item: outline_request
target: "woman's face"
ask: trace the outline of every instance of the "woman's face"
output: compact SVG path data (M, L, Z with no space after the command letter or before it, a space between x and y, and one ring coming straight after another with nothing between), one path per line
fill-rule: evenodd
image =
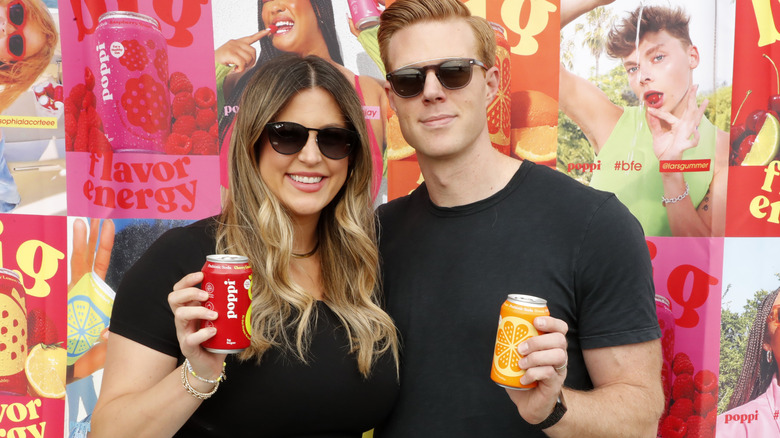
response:
M8 2L0 7L0 61L5 62L9 62L19 60L18 56L14 56L9 50L9 44L16 48L24 47L23 59L37 53L44 47L45 41L45 37L39 25L35 21L30 19L31 9L23 2ZM17 21L18 27L12 20L12 15L16 19L23 16L23 21ZM9 15L9 9L12 5L16 9Z
M318 40L322 40L322 35L318 25L316 16L309 0L261 0L263 22L268 27L276 26L276 31L271 36L273 45L278 49L285 52L297 53L303 56L310 54L318 45Z
M348 170L349 157L337 160L325 157L319 150L316 139L317 131L308 131L308 140L299 152L289 155L282 154L273 149L266 134L262 136L259 169L264 182L275 196L291 211L295 220L299 223L309 220L317 221L320 213L335 197L346 181ZM321 129L331 127L346 128L345 118L335 99L327 92L320 88L311 88L297 93L271 122L294 122L309 128Z
M780 295L779 293L774 301L772 309L767 320L767 331L769 336L767 342L763 343L764 350L772 352L780 365L780 358L777 358L780 354Z

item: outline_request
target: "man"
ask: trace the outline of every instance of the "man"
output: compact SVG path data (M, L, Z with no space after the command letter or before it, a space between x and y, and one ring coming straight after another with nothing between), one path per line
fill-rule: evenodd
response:
M380 207L380 249L383 262L383 283L389 312L400 330L403 341L400 396L390 419L376 430L376 437L633 436L654 436L662 407L660 331L656 320L650 259L640 226L613 194L598 192L548 168L514 160L491 148L485 111L498 89L499 73L493 65L495 38L486 20L471 15L459 0L397 0L383 12L378 38L389 81L386 87L392 109L397 112L404 137L415 149L425 181L414 193ZM489 379L500 306L510 292L546 298L552 317L536 317L534 326L545 334L519 344L524 384L539 382L532 390L504 390Z
M561 68L560 73L560 109L582 129L602 165L592 174L591 187L614 192L640 221L647 236L689 236L700 237L723 236L725 232L726 185L729 147L728 134L718 129L703 116L707 101L697 106L693 72L700 62L698 49L692 43L688 30L689 17L680 9L657 6L640 6L610 30L608 35L607 52L611 57L622 59L631 89L643 105L639 107L622 107L615 104L596 85ZM562 0L560 24L564 25L597 6L607 4L613 0ZM703 160L710 164L707 171L659 171L663 161ZM626 170L625 166L616 163L638 162L643 167Z

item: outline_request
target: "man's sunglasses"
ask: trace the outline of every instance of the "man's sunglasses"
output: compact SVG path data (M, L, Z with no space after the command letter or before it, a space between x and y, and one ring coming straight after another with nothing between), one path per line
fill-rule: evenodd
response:
M427 71L432 69L442 86L448 89L453 90L466 87L470 83L474 64L486 70L485 64L475 59L465 58L447 58L441 62L421 67L402 67L385 75L395 93L402 98L410 98L419 95L424 89Z
M359 147L359 138L356 131L334 127L321 129L309 128L294 122L273 122L266 124L267 134L271 145L276 152L286 155L295 154L302 150L308 140L310 130L317 132L316 142L320 151L325 157L336 160L342 159L348 156L353 148Z
M6 40L7 48L7 52L12 56L15 61L23 58L25 54L25 39L22 32L25 25L27 17L26 10L21 0L15 0L7 5L7 19L16 27L16 31L7 36Z

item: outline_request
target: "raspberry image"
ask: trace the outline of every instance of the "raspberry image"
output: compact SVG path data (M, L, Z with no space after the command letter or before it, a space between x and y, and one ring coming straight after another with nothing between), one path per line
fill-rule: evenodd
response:
M168 77L168 56L165 50L160 49L155 52L154 66L157 72L158 78L164 83Z
M667 438L685 438L687 431L686 423L681 419L675 416L670 415L665 418L661 424L660 429L660 436Z
M90 108L88 107L95 108L96 106L96 98L95 94L91 91L89 91L89 90L85 92L83 100L81 105L81 109Z
M669 416L674 416L680 418L687 418L694 414L694 406L693 401L687 398L683 398L674 401L669 411Z
M175 95L181 92L185 92L190 93L193 91L193 85L184 73L180 72L175 72L170 75L169 85L169 89L171 93Z
M686 420L686 424L687 432L686 438L692 438L707 437L711 436L709 428L705 423L705 420L699 416L695 415L690 417Z
M694 371L693 365L688 355L682 352L677 354L674 358L673 363L673 371L675 375L687 374L692 375Z
M663 357L665 362L672 362L674 354L674 330L675 329L671 328L664 331L662 339L662 345Z
M694 383L696 390L702 393L706 393L715 394L718 389L718 379L714 372L707 370L701 370L695 374L694 379Z
M211 126L208 131L209 133L210 134L215 137L218 137L218 126L219 125L215 124Z
M695 392L694 388L693 379L690 374L681 374L674 380L672 388L672 399L677 401L683 398L687 398L693 400L694 392Z
M195 116L195 100L190 93L185 92L181 92L176 94L173 100L172 105L172 110L173 116L177 119L182 116L187 115Z
M87 87L83 84L76 84L70 91L68 98L80 111L84 96L87 91Z
M217 138L205 131L199 131L194 132L192 136L192 154L201 155L215 155L218 153L217 142Z
M717 408L717 400L712 394L707 392L708 393L697 393L694 395L693 404L696 413L702 416L706 415L711 411Z
M77 131L76 135L74 139L74 151L80 152L84 152L88 151L88 139L90 128L89 122L87 114L87 110L81 110L81 113L78 118L77 127Z
M104 133L95 127L92 127L90 130L88 140L88 147L90 152L111 152L112 148Z
M77 130L77 118L75 113L67 111L64 114L64 128L67 136L72 137L76 136Z
M94 89L95 81L95 77L93 73L89 67L85 67L85 75L84 73L85 81L85 85L88 90L92 90Z
M68 135L66 135L65 138L65 150L68 151L74 151L73 138L72 136Z
M174 132L169 135L165 143L164 150L166 154L173 155L184 155L189 153L192 148L192 142L187 136Z
M149 133L155 133L170 127L170 112L165 85L155 81L149 74L143 74L137 79L133 78L127 81L121 100L121 105L125 110L130 123L143 129Z
M205 109L214 107L216 104L216 96L213 90L207 87L200 87L195 91L194 96L196 102L199 108Z
M195 118L189 115L186 115L176 119L172 127L172 132L184 135L190 138L197 128L197 124Z
M136 40L123 40L122 44L125 50L124 54L119 59L120 63L129 70L134 71L140 71L144 69L148 63L149 59L145 48Z
M216 114L213 110L209 109L197 109L196 121L198 126L201 130L209 130L212 125L216 124L217 120Z

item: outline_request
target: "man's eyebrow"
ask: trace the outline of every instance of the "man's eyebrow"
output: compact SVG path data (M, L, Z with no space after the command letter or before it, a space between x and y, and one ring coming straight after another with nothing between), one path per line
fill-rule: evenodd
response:
M643 54L652 53L664 47L664 43L659 43L652 46L651 46L643 52ZM625 60L623 63L624 67L635 66L637 65L637 62L635 62L636 56L631 56L633 57L624 58Z

